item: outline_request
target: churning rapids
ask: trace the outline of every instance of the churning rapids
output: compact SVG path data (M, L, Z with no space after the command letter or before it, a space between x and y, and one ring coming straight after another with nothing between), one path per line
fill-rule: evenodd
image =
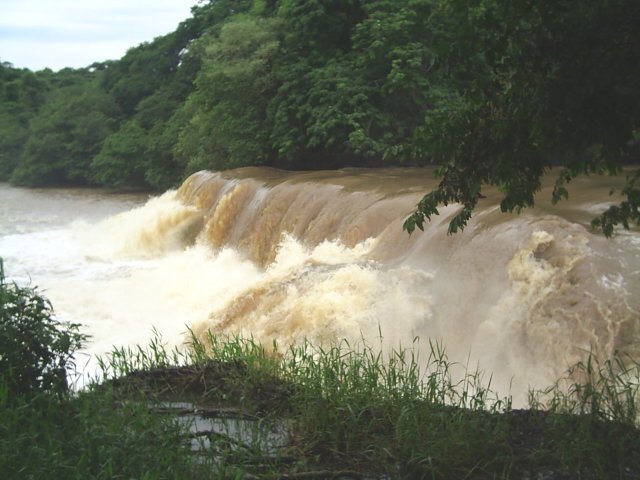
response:
M497 194L491 191L464 232L447 237L446 227L457 206L445 207L425 231L408 236L401 225L423 194L437 184L430 169L352 170L290 173L258 167L218 173L200 172L187 179L180 189L146 201L142 196L108 194L90 190L26 190L0 185L0 251L8 275L19 282L36 284L50 298L59 318L82 323L92 339L87 351L104 354L113 345L146 344L154 327L165 339L178 345L187 330L245 334L269 343L276 338L280 344L300 341L329 342L343 338L378 345L381 332L386 346L412 346L416 337L424 348L430 339L442 341L450 358L493 373L493 387L522 398L528 386L545 387L591 349L604 358L617 351L640 357L640 233L622 231L612 241L590 230L589 220L618 197L608 195L611 185L620 187L625 178L581 178L571 184L570 199L553 208L549 203L551 178L538 197L538 206L517 216L500 213Z

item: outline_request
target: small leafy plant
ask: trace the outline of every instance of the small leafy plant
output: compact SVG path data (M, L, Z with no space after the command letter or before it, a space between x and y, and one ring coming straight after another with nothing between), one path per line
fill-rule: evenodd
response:
M55 318L51 304L34 287L22 287L5 279L2 260L0 258L0 381L11 395L29 395L44 392L62 395L68 391L67 374L75 368L73 355L87 337L78 331L80 324L60 322Z

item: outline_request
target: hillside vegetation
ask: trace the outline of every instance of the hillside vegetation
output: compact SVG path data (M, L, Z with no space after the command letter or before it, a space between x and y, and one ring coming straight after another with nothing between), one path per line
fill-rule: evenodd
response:
M211 0L198 2L191 15L173 32L129 49L123 58L76 69L31 71L0 65L0 178L21 185L91 185L162 190L177 185L189 174L200 169L218 170L251 165L266 165L295 169L323 169L350 166L439 165L442 184L426 196L404 226L410 231L423 225L440 205L458 201L463 207L450 226L452 232L464 227L487 183L499 186L503 193L502 209L509 212L531 205L540 186L540 176L552 166L560 167L554 201L568 196L567 184L576 174L617 173L625 163L637 161L640 142L640 28L640 4L634 0L532 2L527 0ZM615 225L639 220L638 173L631 175L624 203L609 210L595 222L609 235Z

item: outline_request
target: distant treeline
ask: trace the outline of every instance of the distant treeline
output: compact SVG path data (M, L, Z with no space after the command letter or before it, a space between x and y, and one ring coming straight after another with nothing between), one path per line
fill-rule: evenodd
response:
M638 0L561 0L550 2L515 0L201 0L174 32L130 49L123 58L76 69L31 71L0 65L0 180L22 185L87 185L165 189L176 185L189 173L205 168L218 170L250 165L270 165L284 168L315 169L357 166L452 164L463 174L468 163L483 182L505 182L516 191L523 172L537 172L558 159L572 171L589 170L592 159L620 162L637 152L640 135L640 56Z

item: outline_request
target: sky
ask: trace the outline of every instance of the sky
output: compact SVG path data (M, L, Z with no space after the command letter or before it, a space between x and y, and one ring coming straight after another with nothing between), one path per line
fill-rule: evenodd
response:
M190 9L198 0L0 0L0 62L10 62L14 67L35 70L50 68L55 71L67 67L77 68L86 67L97 61L114 60L121 58L128 49L159 36L174 31L180 22L190 17Z

